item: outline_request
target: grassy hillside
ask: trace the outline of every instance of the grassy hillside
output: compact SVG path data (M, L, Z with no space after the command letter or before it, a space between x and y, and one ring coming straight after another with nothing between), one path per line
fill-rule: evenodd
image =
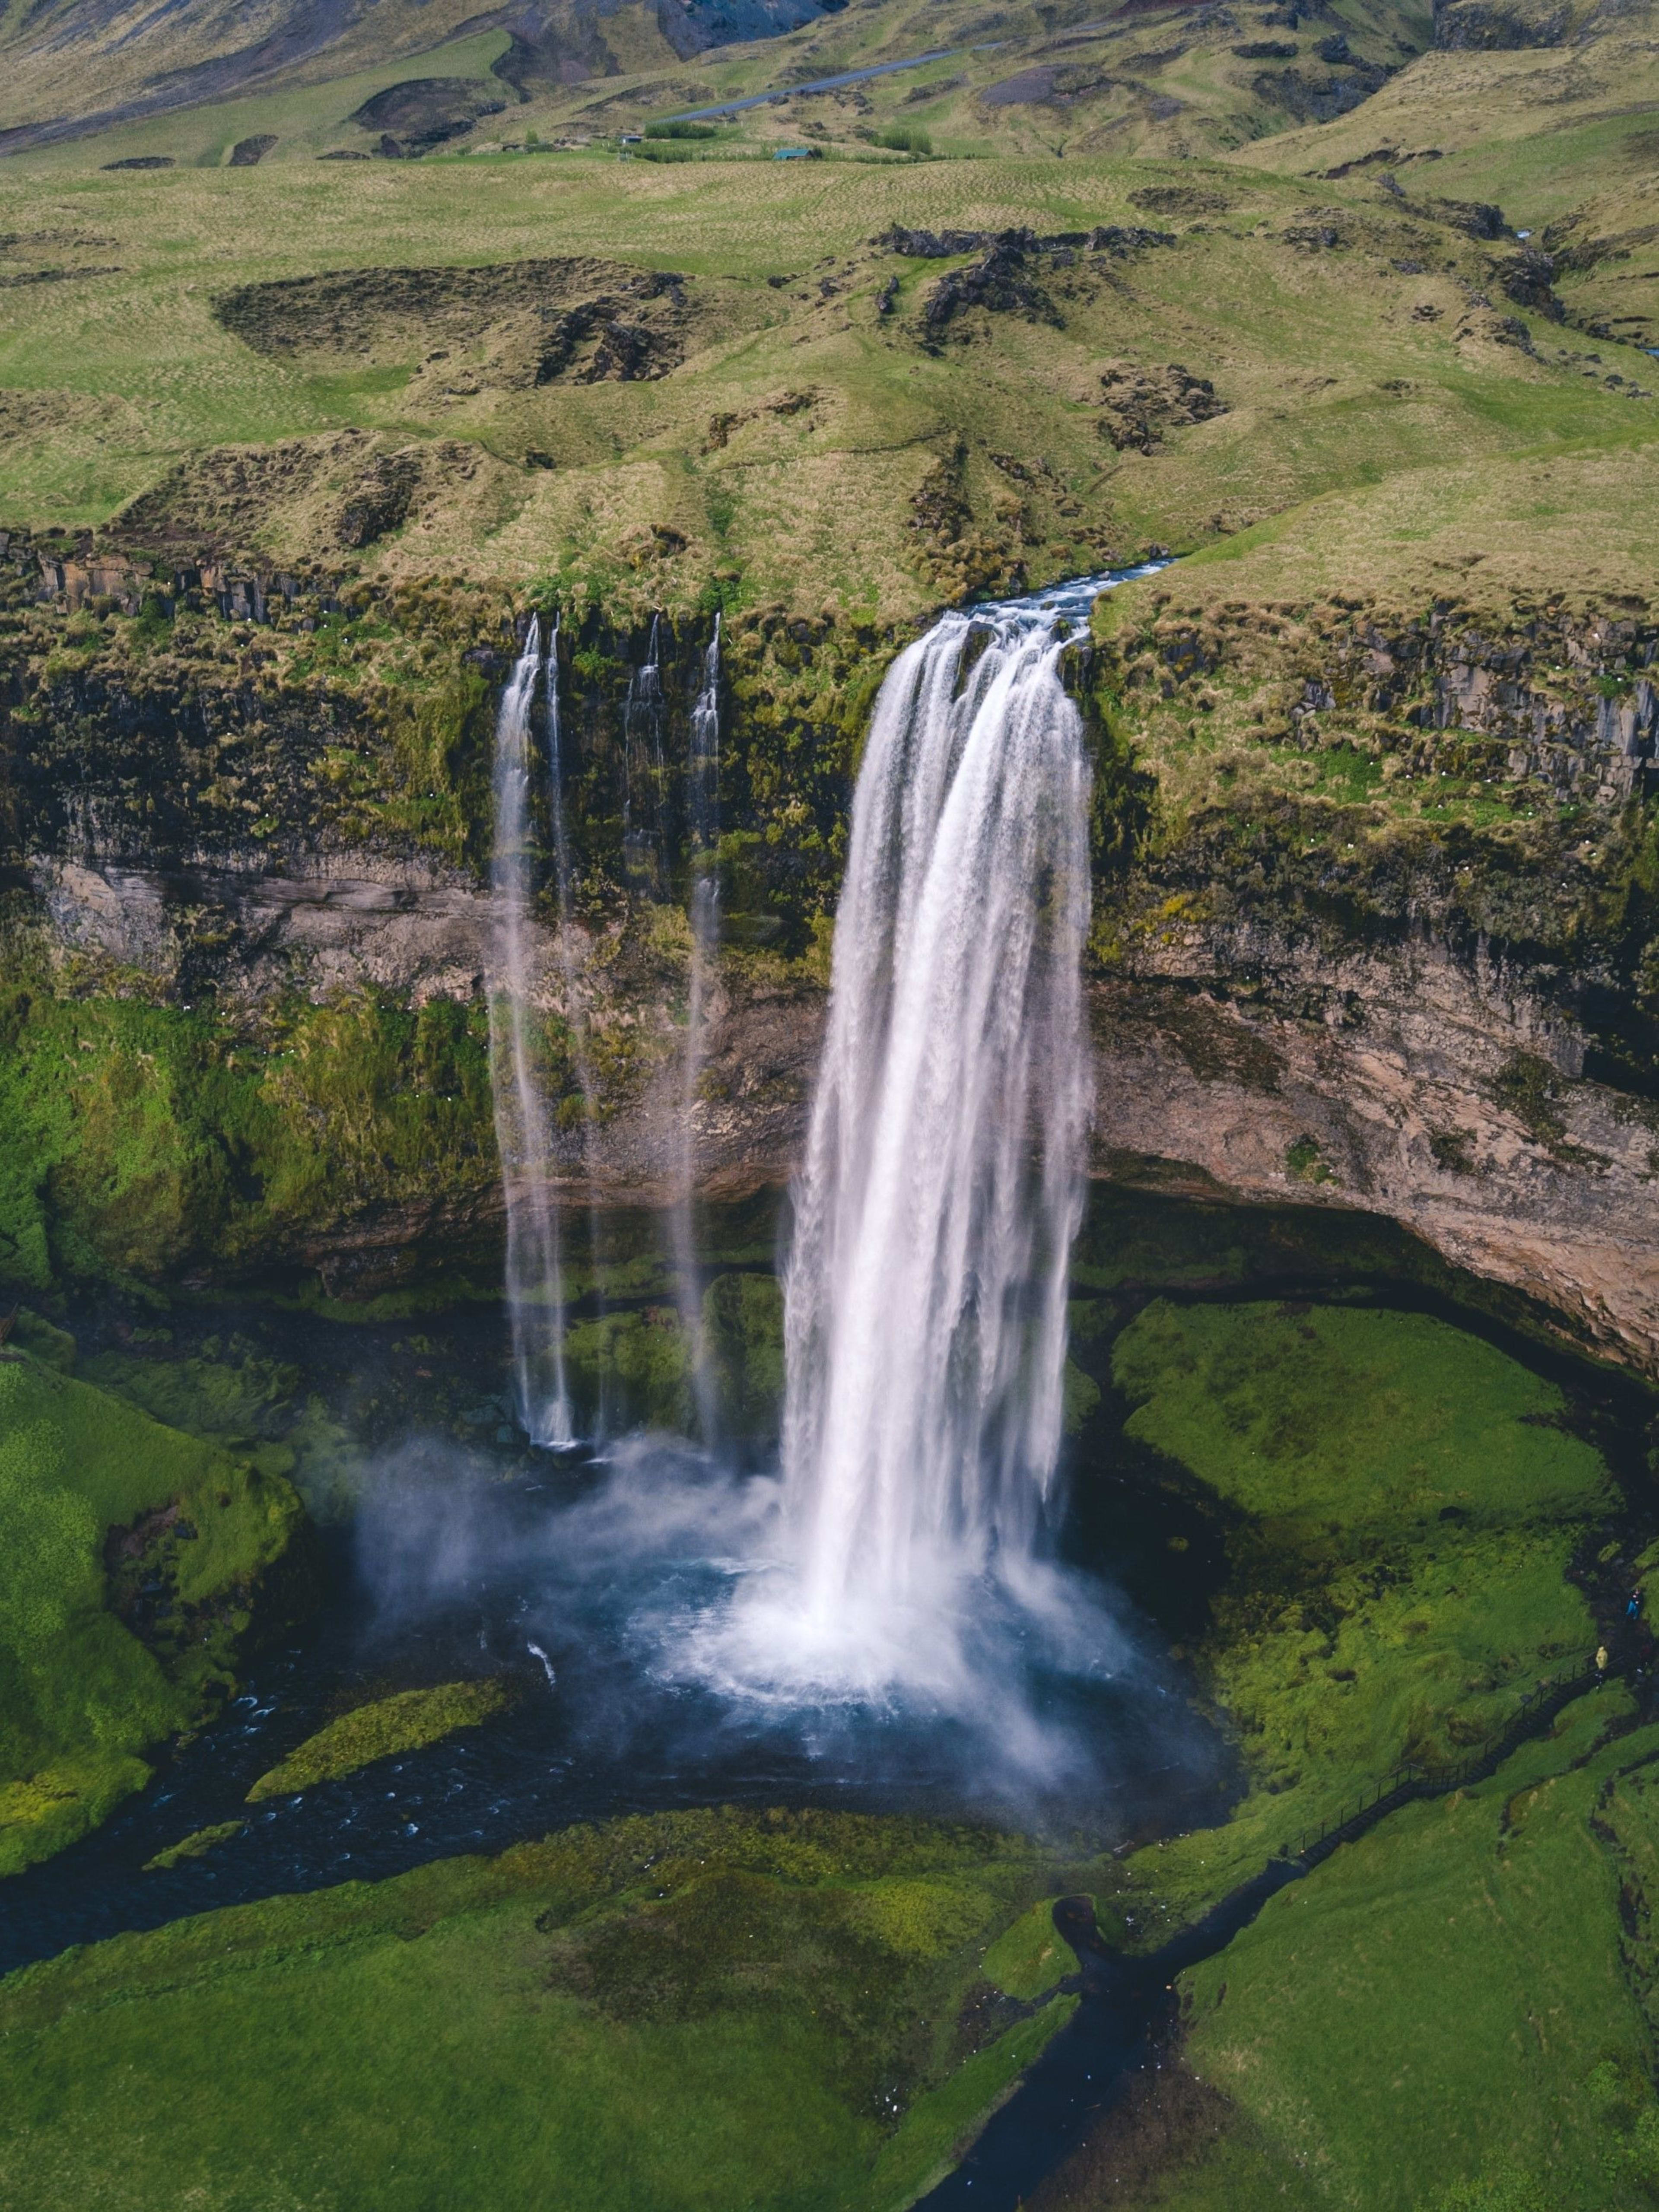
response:
M627 0L597 5L546 0L491 17L451 0L335 0L325 9L266 0L255 11L191 0L136 25L109 5L15 9L0 19L0 51L11 70L0 149L35 149L97 137L104 160L143 155L189 161L296 159L332 148L377 153L384 129L420 153L454 130L470 142L610 136L652 115L772 94L743 126L761 141L792 137L860 143L899 124L954 151L1155 151L1186 156L1347 112L1430 42L1431 12L1414 0L1336 0L1289 23L1284 8L1203 9L1175 0L1101 10L1085 0L1027 0L990 15L967 0L864 0L857 8L822 9L816 0ZM366 74L427 88L396 119L357 112L375 89ZM872 68L895 72L825 91L803 89L824 78Z
M1320 187L1223 168L1092 161L764 165L732 158L666 167L556 155L129 174L0 172L8 282L0 512L34 527L104 522L145 492L124 534L161 558L214 550L270 563L320 562L403 574L466 569L639 608L781 599L816 612L826 599L890 619L963 592L1103 565L1153 540L1189 548L1244 530L1315 496L1439 467L1630 449L1650 435L1649 361L1515 302L1533 280L1514 240L1471 237L1455 208L1396 202L1366 179ZM1032 234L1010 251L990 242L1009 228Z

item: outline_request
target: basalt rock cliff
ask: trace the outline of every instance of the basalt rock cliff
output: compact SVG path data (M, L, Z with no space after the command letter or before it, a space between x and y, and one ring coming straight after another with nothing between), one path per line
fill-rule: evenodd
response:
M1149 1187L1386 1213L1456 1263L1528 1296L1576 1338L1659 1371L1659 843L1646 803L1659 741L1652 625L1614 610L1480 626L1446 607L1407 621L1364 608L1191 617L1148 605L1070 664L1096 751L1096 1173ZM495 699L526 613L477 586L333 592L324 580L155 574L13 541L5 646L3 1077L15 1142L0 1193L0 1273L34 1293L78 1278L209 1279L310 1270L345 1297L494 1269L501 1212L487 1082L489 749ZM709 621L612 635L594 617L559 638L561 798L574 856L574 959L559 957L550 882L538 909L535 979L568 1194L605 1206L662 1202L683 1157L687 720ZM777 608L727 620L722 696L720 866L725 942L692 1110L698 1182L724 1195L786 1181L799 1158L823 1011L829 940L860 737L896 637ZM1198 728L1228 686L1263 763L1205 787L1170 765L1169 727ZM1402 815L1383 801L1407 784L1454 776L1473 801ZM660 706L638 676L654 654Z

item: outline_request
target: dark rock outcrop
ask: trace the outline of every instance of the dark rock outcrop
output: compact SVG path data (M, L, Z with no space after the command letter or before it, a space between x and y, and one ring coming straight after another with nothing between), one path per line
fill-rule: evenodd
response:
M1179 363L1146 367L1118 362L1102 372L1102 432L1115 448L1150 454L1159 450L1165 429L1212 419L1229 411L1210 380L1193 374Z

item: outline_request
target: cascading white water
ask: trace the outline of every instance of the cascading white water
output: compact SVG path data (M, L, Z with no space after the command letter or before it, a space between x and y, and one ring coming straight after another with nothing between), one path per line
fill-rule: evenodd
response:
M660 676L659 616L653 617L645 659L632 672L623 711L623 834L624 867L635 884L654 896L662 890L666 858L663 832L665 764L663 734L664 702Z
M1029 1564L1061 1440L1068 1255L1079 1220L1091 1093L1079 972L1090 911L1087 767L1079 716L1059 678L1063 640L1050 614L1017 607L946 617L896 662L879 694L854 796L849 858L835 939L829 1023L786 1275L787 1398L782 1459L793 1563L790 1633L805 1646L801 1664L877 1680L942 1604L959 1612L963 1583L990 1570L1015 1585Z
M698 690L690 708L687 782L688 836L691 875L689 915L690 939L686 1036L678 1105L677 1182L672 1227L681 1316L691 1352L693 1390L701 1437L706 1444L714 1441L715 1407L697 1289L694 1206L696 1173L695 1112L706 1043L708 984L719 935L719 887L714 849L718 832L720 638L719 613L703 658Z
M548 810L552 833L556 894L559 924L557 945L572 1062L581 1097L583 1169L587 1188L588 1250L595 1294L601 1306L599 1213L592 1154L593 1136L598 1119L598 1097L584 998L574 956L574 878L567 811L559 678L559 625L556 621L546 658L545 695L549 736Z
M570 1444L574 1436L564 1363L563 1298L558 1210L554 1194L551 1136L544 1085L536 1060L531 1000L529 913L536 870L531 810L532 782L532 706L542 659L539 624L533 617L526 644L499 704L495 741L491 969L489 994L490 1061L495 1122L507 1211L506 1283L519 1419L533 1443L556 1448Z

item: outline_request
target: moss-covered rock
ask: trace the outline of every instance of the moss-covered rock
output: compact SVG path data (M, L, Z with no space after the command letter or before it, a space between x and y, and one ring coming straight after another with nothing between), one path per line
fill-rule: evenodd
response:
M240 1820L232 1820L212 1825L195 1832L159 1851L145 1863L144 1871L167 1871L185 1862L205 1856L209 1852L245 1830L246 1823Z
M495 1679L406 1690L352 1709L298 1745L279 1765L258 1777L248 1790L246 1802L253 1805L270 1797L295 1793L355 1771L381 1759L420 1750L462 1729L478 1725L505 1708L509 1699L506 1684Z
M167 1427L87 1383L21 1353L0 1366L0 1637L8 1657L0 1673L0 1872L11 1872L72 1842L149 1778L143 1754L161 1741L198 1723L233 1687L238 1654L257 1619L267 1626L292 1617L307 1593L302 1507L286 1481Z

